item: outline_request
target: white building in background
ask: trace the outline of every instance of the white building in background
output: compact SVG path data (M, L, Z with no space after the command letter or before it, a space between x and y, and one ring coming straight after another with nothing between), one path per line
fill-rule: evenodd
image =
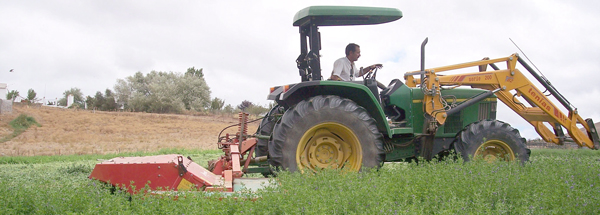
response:
M67 108L71 106L74 102L74 96L71 94L70 93L67 97L67 106L66 106Z
M10 100L6 100L6 96L8 92L7 89L7 84L5 83L0 83L0 114L12 112L12 101Z
M1 99L5 100L8 93L7 88L7 84L5 83L0 83L0 99Z

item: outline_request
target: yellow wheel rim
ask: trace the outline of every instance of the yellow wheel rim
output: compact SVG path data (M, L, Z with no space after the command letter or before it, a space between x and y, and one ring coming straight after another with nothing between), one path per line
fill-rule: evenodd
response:
M474 157L482 159L489 162L492 162L500 160L503 161L511 161L515 160L515 155L509 145L502 141L498 140L490 140L485 142L479 147L475 153Z
M345 170L358 171L362 163L362 149L359 140L352 130L342 124L331 122L327 122L316 125L306 131L300 140L296 153L296 161L301 172L303 172L307 169L314 171L327 168L338 169L344 168Z

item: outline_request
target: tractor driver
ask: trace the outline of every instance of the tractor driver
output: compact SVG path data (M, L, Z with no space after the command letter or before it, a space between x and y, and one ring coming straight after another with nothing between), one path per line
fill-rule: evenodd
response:
M346 56L339 59L334 62L333 70L331 76L329 80L354 81L356 76L361 77L366 74L373 71L373 69L382 67L382 64L376 64L366 67L368 68L363 68L357 69L354 63L360 56L360 48L358 44L351 43L346 46L345 52Z

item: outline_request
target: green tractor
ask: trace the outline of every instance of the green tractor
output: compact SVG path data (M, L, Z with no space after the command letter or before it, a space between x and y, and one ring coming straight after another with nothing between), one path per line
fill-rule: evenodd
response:
M255 157L268 156L269 165L291 171L314 171L327 168L341 168L353 171L359 171L366 168L378 168L385 162L405 161L421 157L429 159L456 151L467 160L477 156L496 159L528 161L530 153L518 131L506 123L495 120L496 114L497 98L492 94L476 100L471 100L488 90L463 88L445 89L441 92L444 102L456 104L470 102L448 117L442 125L437 124L433 132L428 126L433 123L431 117L427 117L423 104L425 92L422 87L409 87L398 79L392 80L387 86L378 82L376 78L377 71L361 80L351 82L322 80L320 60L320 39L319 26L371 25L395 21L402 17L402 12L396 9L386 8L335 6L314 6L303 9L295 15L293 25L299 27L301 51L297 61L301 82L272 88L267 99L276 101L276 106L268 112L258 128L257 134L259 138Z
M424 69L424 47L427 40L421 46L421 70L403 74L405 82L395 79L385 86L376 80L377 70L360 81L349 82L322 80L319 55L320 45L319 26L380 24L400 19L403 15L399 10L386 8L318 6L305 8L294 16L294 25L300 27L301 51L297 61L301 82L272 88L268 98L277 103L263 119L255 135L247 135L247 113L240 113L239 133L219 135L218 147L226 154L209 163L209 169L204 168L185 156L176 154L141 157L119 157L97 164L89 177L120 187L133 182L149 185L152 190L169 187L175 190L194 190L234 192L244 189L257 189L269 181L264 179L242 178L247 173L273 174L272 168L301 172L312 172L324 169L340 169L355 171L381 167L384 162L408 161L420 158L429 160L455 153L466 161L476 158L488 161L508 161L525 162L531 155L518 131L506 123L496 120L497 99L501 101L531 124L545 141L561 144L567 140L592 149L600 149L600 139L592 120L581 118L574 107L542 76L538 74L515 54L505 58L489 59L441 67ZM548 95L537 88L515 67L519 63L547 89ZM442 72L476 66L480 71L455 75L438 75ZM550 94L570 112L564 115L548 98ZM505 63L507 69L500 69L495 63ZM127 192L133 193L140 192L132 186ZM564 127L571 138L565 138Z

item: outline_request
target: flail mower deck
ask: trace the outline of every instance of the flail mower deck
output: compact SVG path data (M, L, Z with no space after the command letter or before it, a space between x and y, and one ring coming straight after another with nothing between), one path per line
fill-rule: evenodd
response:
M89 178L108 183L120 188L125 187L129 193L136 193L147 185L152 191L204 191L235 192L244 189L257 190L270 183L268 178L242 178L243 174L248 173L248 167L250 163L266 160L266 157L252 158L257 142L255 138L248 138L247 131L247 118L248 114L240 113L239 132L231 139L229 134L219 138L218 146L225 154L217 160L209 162L209 170L194 162L191 158L176 154L139 157L119 157L104 161L96 165Z

